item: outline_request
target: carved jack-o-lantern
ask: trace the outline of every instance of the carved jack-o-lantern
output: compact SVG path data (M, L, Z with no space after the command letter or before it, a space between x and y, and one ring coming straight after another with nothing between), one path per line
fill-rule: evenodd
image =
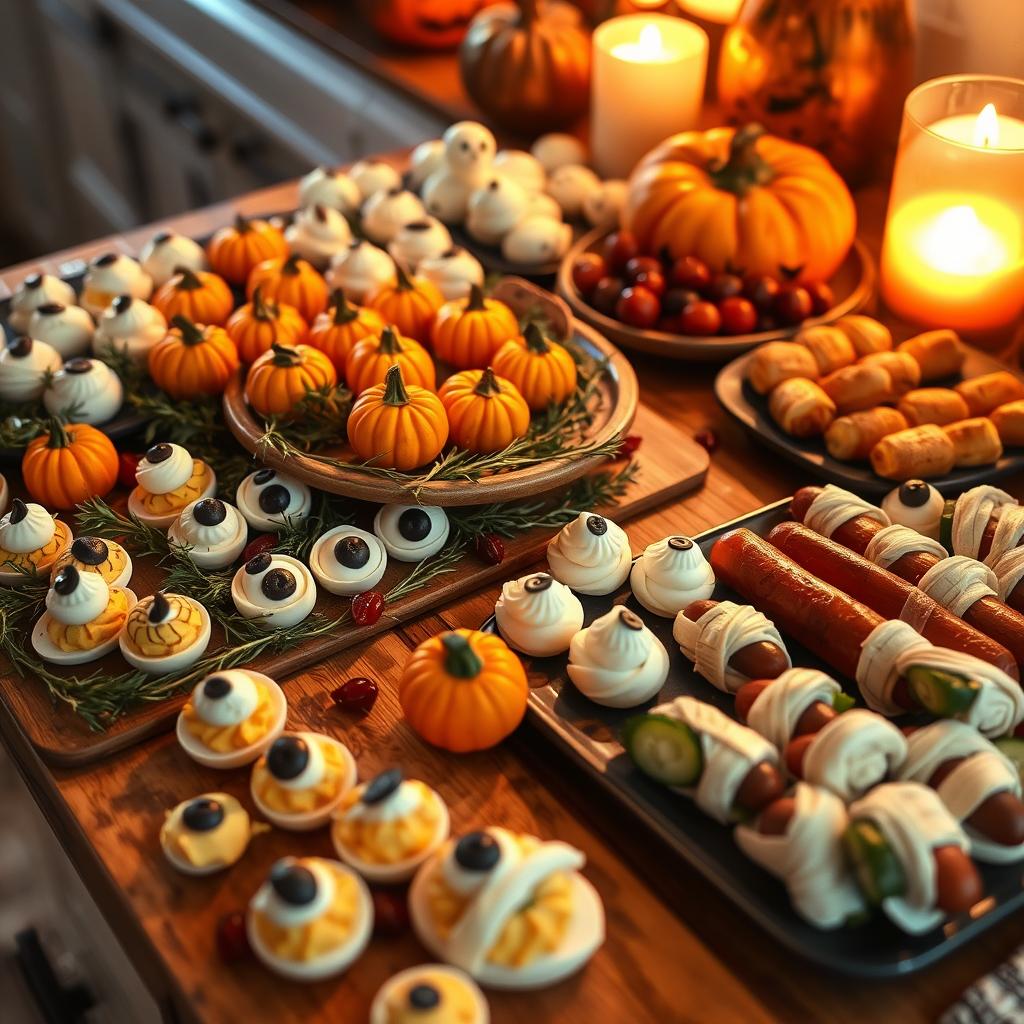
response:
M471 20L479 11L495 0L363 0L366 16L377 32L386 38L399 44L428 49L445 49L457 46L465 34Z

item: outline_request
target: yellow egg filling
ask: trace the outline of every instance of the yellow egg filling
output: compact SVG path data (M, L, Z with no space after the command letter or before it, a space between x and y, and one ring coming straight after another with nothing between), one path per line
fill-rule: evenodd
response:
M341 749L334 744L321 742L320 746L324 759L324 776L316 785L303 789L290 789L279 784L266 768L266 756L261 757L254 768L253 789L264 805L273 811L286 814L302 814L319 810L332 803L337 799L344 780L345 766Z
M527 966L539 957L553 953L562 943L573 913L571 877L565 873L555 873L538 886L529 902L508 918L495 944L487 953L487 961L497 966L519 969ZM436 928L442 939L446 939L465 911L473 897L452 891L439 871L433 875L427 894L428 906ZM539 840L531 836L517 836L517 842L523 855L527 855L539 845Z
M448 974L437 974L426 971L395 987L386 999L387 1024L474 1024L478 1019L478 1004L474 993L463 981ZM438 991L440 998L437 1006L429 1010L416 1009L409 1005L409 993L415 986L428 984Z
M411 780L404 784L416 788L420 802L418 807L406 817L382 821L353 820L344 818L344 812L359 802L359 792L353 789L342 801L341 809L333 825L334 833L339 844L358 858L368 863L387 865L399 863L417 855L429 847L436 834L441 814L439 802L432 790L421 781Z
M185 705L182 714L187 731L206 747L214 752L223 753L243 749L256 743L268 733L276 717L269 687L258 681L254 683L258 696L257 706L249 716L238 724L225 726L212 725L201 719L190 699Z
M125 626L126 635L131 645L140 656L155 658L165 657L190 647L198 641L203 627L203 621L199 606L177 595L165 595L173 614L159 624L149 623L148 616L151 601L140 602L132 611Z
M179 818L172 823L173 812L168 814L168 819L161 831L161 843L170 855L197 868L234 864L245 851L251 835L262 829L258 825L251 828L248 813L240 806L228 807L222 822L209 832L196 832L185 827Z
M96 618L88 623L80 625L67 625L60 622L51 615L47 623L47 635L52 645L65 652L86 651L91 650L116 637L124 626L128 613L128 595L121 587L110 588L108 603L104 611Z
M10 571L12 566L20 569L33 571L40 574L49 570L59 556L66 550L71 540L71 529L59 519L54 521L55 530L53 537L44 545L38 549L27 553L10 552L0 547L0 571Z
M90 572L98 574L110 585L121 576L127 564L127 554L121 546L107 542L108 556L103 562L94 565L85 563L74 557L69 548L63 552L53 564L50 578L66 565L72 565L81 572Z
M195 458L192 477L183 485L172 491L162 494L153 494L147 491L140 485L137 494L138 501L147 513L157 516L178 512L191 502L200 498L211 482L211 469L202 461Z
M253 924L262 944L273 954L285 961L308 962L332 953L349 941L359 924L359 917L363 911L360 904L358 884L351 875L330 864L325 864L334 881L334 898L325 912L312 921L296 927L282 927L258 911L253 911Z

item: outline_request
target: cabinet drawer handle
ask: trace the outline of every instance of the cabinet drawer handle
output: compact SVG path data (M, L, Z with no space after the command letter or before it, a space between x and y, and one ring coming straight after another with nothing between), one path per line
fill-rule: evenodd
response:
M59 979L35 928L29 928L15 934L16 956L27 985L46 1024L82 1024L88 1011L96 1005L95 997L91 989L83 982L64 986Z

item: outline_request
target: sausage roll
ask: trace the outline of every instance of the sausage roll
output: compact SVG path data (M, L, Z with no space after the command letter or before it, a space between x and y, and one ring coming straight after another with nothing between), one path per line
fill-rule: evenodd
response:
M856 412L836 418L825 431L825 444L831 456L842 461L865 460L879 440L886 436L906 429L909 423L900 412L890 407L880 406L875 408Z
M870 354L862 358L859 365L876 365L884 367L889 373L892 379L894 395L897 397L918 386L921 380L920 368L915 360L905 352L884 351Z
M835 404L816 382L802 378L792 378L781 383L772 391L769 400L769 412L775 422L788 434L802 438L817 436L823 433L836 415Z
M859 314L852 314L840 318L833 325L844 333L850 340L858 358L874 353L886 352L892 350L893 346L892 334L888 327L874 318Z
M777 341L761 345L752 355L747 365L747 379L756 392L763 395L768 393L782 381L793 378L803 378L816 379L818 375L818 365L810 350L801 345L790 342Z
M875 473L887 479L900 480L938 476L948 473L955 466L956 456L953 441L940 427L928 424L910 428L887 436L878 442L870 453L870 460Z
M1008 371L996 371L955 384L955 389L964 399L972 416L985 416L999 406L1014 401L1024 398L1024 382Z
M896 349L913 357L920 367L922 381L930 382L954 375L961 370L966 355L958 334L950 329L941 329L922 333L901 343Z
M966 403L959 393L950 388L928 387L912 390L903 395L898 404L898 408L910 425L934 424L943 425L967 418L970 414Z
M1002 456L1003 447L999 434L995 426L989 418L982 416L963 420L947 425L943 428L953 443L954 447L956 467L966 467L984 465L996 462Z
M819 325L803 329L795 336L794 340L808 349L816 360L820 373L824 375L854 363L857 357L853 344L844 332L833 326Z
M1024 445L1024 399L1004 403L991 412L990 417L996 428L1004 445L1009 446L1015 446Z
M885 368L877 365L872 366L864 363L858 363L835 371L823 378L820 382L822 388L835 404L838 412L842 414L871 408L894 399L891 377Z

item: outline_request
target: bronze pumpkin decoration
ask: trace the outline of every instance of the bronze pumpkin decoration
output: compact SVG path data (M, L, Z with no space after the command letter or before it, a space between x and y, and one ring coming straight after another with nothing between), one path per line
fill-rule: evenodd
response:
M503 3L483 11L473 20L459 53L463 81L469 95L488 116L506 128L532 135L571 124L588 110L590 91L591 40L578 9L558 0L517 0L516 4Z

